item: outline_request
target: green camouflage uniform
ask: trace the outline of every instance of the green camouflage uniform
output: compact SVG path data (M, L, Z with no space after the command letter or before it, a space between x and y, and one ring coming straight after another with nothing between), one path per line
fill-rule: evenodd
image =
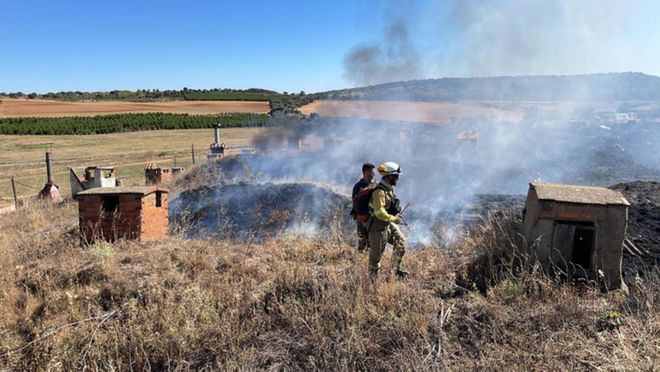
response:
M380 268L383 254L387 243L393 245L392 268L395 271L400 270L405 252L406 240L399 227L395 222L397 218L387 212L395 195L393 186L389 185L385 180L381 180L379 186L385 190L378 189L373 193L370 205L373 212L367 223L370 249L369 256L369 268L372 275L377 275Z

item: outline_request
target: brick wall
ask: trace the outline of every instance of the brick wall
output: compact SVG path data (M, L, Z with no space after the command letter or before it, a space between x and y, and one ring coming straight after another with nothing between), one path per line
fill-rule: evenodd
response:
M157 239L167 235L168 227L168 204L167 193L156 192L142 198L141 204L142 214L142 219L140 239L142 241ZM161 200L161 206L157 207L157 201L159 193Z
M99 238L111 241L118 239L138 239L142 241L161 238L167 235L168 227L168 193L157 192L144 196L137 194L118 194L119 204L117 212L106 212L102 210L103 198L111 197L107 195L91 195L81 196L79 200L79 223L81 234L84 240L90 243ZM160 207L157 206L157 201L160 196Z
M173 176L170 168L145 168L145 185L158 185L163 183L167 183L171 181Z
M102 210L103 199L110 196L92 195L79 197L79 224L82 236L86 241L91 242L97 238L101 238L110 241L122 238L127 239L135 239L139 238L141 213L141 206L140 195L134 194L123 194L118 196L119 202L119 206L117 212L107 212Z

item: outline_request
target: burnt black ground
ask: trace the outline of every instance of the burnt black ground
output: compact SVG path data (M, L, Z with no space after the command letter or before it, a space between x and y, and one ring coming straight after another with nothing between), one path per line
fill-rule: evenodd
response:
M355 229L349 215L350 197L333 192L329 187L307 183L242 183L202 187L192 190L184 191L170 202L170 216L178 225L184 226L189 237L200 237L240 239L262 239L268 236L277 236L284 232L311 234L323 234L345 229Z
M634 182L622 183L609 187L622 193L630 203L629 211L627 237L639 248L649 252L645 257L645 261L650 262L657 265L660 258L660 182L648 181L636 181Z
M248 168L239 158L224 163L224 172L213 174L212 178L217 186L204 186L179 193L172 201L170 206L172 219L191 228L187 229L189 236L204 237L227 237L243 239L254 237L274 236L286 231L312 233L335 231L352 237L353 223L347 213L350 207L350 198L323 185L303 182L275 183L232 183L232 179L243 179ZM630 202L627 238L639 248L649 253L643 257L643 263L657 265L660 255L660 181L634 181L616 184L610 188L621 192ZM432 214L422 205L412 205L406 215L408 222L421 224L423 228L432 229L439 224L445 226L477 224L491 213L510 216L520 220L525 199L525 195L489 194L479 194L448 206ZM437 243L422 236L415 236L415 231L410 231L410 245ZM641 262L635 258L625 254L624 265L631 266ZM210 172L217 167L206 166L198 172Z

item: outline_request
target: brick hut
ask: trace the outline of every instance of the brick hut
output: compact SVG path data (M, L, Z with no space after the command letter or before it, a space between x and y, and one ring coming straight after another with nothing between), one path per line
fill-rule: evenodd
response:
M608 188L541 183L530 183L524 212L523 233L528 242L536 247L539 258L545 267L554 266L572 276L576 275L595 280L601 275L597 272L601 271L606 284L612 289L624 287L621 271L623 244L627 227L628 201L618 192Z
M126 239L143 241L157 239L167 235L168 223L168 203L167 199L168 189L153 187L126 187L98 188L82 191L76 195L79 202L79 225L82 236L85 241L90 242L99 237L112 242L117 239Z
M144 168L145 174L145 185L158 185L163 183L167 183L172 181L174 177L184 172L184 167L161 168L151 164Z

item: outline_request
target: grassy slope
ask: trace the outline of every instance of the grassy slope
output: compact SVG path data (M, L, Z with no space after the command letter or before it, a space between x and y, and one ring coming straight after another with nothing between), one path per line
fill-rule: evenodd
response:
M142 244L127 242L81 247L77 244L75 204L52 209L34 205L0 221L0 369L80 369L84 366L102 369L150 369L216 367L249 369L270 367L293 369L397 369L442 368L463 369L610 369L651 370L658 367L660 320L658 275L636 281L627 300L619 293L602 294L594 289L558 285L538 274L502 274L485 297L473 290L456 297L455 274L476 254L493 247L507 248L509 237L502 225L485 226L461 246L450 250L426 249L408 253L405 260L413 276L405 282L369 281L366 271L366 255L359 255L339 237L332 234L324 241L281 239L258 244L183 240L175 236L158 242ZM608 317L611 311L618 311L621 315Z

